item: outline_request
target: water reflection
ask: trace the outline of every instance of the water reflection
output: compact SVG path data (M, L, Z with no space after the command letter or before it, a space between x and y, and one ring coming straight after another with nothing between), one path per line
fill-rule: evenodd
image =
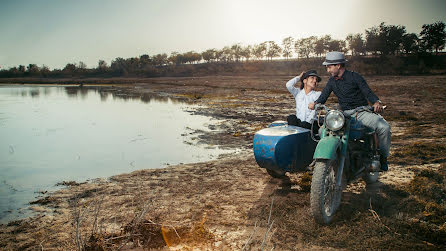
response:
M192 115L186 111L195 108L178 100L149 93L137 94L128 94L117 88L89 87L0 87L0 223L23 216L17 208L23 208L36 196L35 192L55 189L54 184L66 180L82 181L99 177L108 177L112 175L145 168L158 168L168 164L195 162L216 158L222 153L233 152L194 144L195 137L189 133L194 130L208 130L210 125L219 121L204 116Z
M111 87L91 87L81 86L75 85L77 86L66 86L62 87L66 94L70 98L77 98L86 99L89 93L94 93L94 95L99 95L100 99L105 102L111 97L116 100L133 101L141 101L144 103L148 103L155 102L164 103L171 102L176 104L189 103L187 100L183 99L172 98L153 93L135 93L127 92L123 89L119 89ZM27 96L37 98L43 94L43 96L50 96L54 92L59 92L61 87L53 86L51 87L24 87L10 88L8 95L27 97Z

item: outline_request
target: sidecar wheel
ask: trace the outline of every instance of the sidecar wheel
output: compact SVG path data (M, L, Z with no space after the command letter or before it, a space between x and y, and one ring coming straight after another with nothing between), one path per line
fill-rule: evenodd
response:
M344 176L342 180L342 184L340 189L336 189L336 180L337 174L336 174L339 161L337 160L318 160L315 165L313 172L312 182L311 186L310 203L313 216L316 222L320 224L329 224L331 221L334 214L340 205L342 193L342 188L345 183Z
M376 183L379 177L379 172L368 172L364 173L364 174L362 178L366 183L367 184L371 184Z
M285 177L286 176L285 174L286 172L282 170L276 170L270 169L266 169L269 175L273 177L273 178L277 178L280 179Z

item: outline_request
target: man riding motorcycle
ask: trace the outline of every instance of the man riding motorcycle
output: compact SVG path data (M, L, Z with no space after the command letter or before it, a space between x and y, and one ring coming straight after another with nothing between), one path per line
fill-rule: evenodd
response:
M324 104L333 90L337 97L342 110L345 112L353 111L356 107L367 106L369 101L373 106L374 112L363 110L357 113L356 118L365 126L375 131L378 136L378 143L380 154L381 171L388 171L387 157L389 156L391 137L390 127L386 120L378 113L383 111L382 103L370 88L361 75L355 72L346 70L345 65L347 61L343 53L339 52L328 52L325 60L322 64L326 66L327 71L331 76L322 92L320 96L315 102L308 105L308 109L314 109L315 104Z

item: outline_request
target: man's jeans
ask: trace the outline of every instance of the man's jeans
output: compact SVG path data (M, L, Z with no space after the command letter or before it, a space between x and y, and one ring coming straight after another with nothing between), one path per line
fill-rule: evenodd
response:
M377 133L379 141L379 148L380 152L383 157L388 157L390 154L391 135L390 126L384 118L380 115L370 111L362 111L357 114L357 119L362 122L363 125L374 130ZM348 110L347 113L350 111L353 112L353 110Z

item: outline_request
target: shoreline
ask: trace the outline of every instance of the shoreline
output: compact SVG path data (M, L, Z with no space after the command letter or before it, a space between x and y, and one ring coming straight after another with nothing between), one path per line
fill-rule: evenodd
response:
M244 149L242 153L211 161L171 166L161 169L146 169L113 176L110 181L102 180L67 187L49 195L43 204L38 205L43 215L0 226L0 249L30 249L43 248L76 249L79 240L89 247L104 247L108 249L115 249L122 245L124 249L146 248L179 250L184 249L218 249L228 250L241 249L246 246L250 249L258 248L265 242L267 248L318 250L359 249L440 249L446 246L441 241L444 236L441 229L426 227L421 211L415 211L423 205L407 189L420 170L442 171L445 167L440 155L439 160L425 163L418 155L409 154L410 147L418 148L426 146L443 147L445 135L441 133L442 122L426 112L442 102L441 94L445 91L446 76L424 77L406 77L390 78L386 76L367 79L371 87L390 107L384 116L391 123L393 136L390 171L381 176L376 186L368 187L361 181L352 184L344 193L341 207L334 224L323 226L315 224L309 211L309 194L302 179L302 173L289 175L283 180L271 178L265 171L257 166L252 153L252 140L253 134L275 120L282 120L293 113L295 103L285 88L287 77L279 76L275 78L228 78L222 77L161 79L122 86L99 86L103 91L134 98L142 98L146 95L156 95L187 100L201 107L193 113L224 119L225 123L217 126L215 132L208 133L196 132L200 141L228 147L239 147ZM421 82L429 86L428 93L419 93L415 87ZM275 224L267 224L270 213ZM335 103L336 99L331 97L327 103ZM380 218L374 217L370 210L375 211ZM271 229L270 235L265 239L267 229ZM427 123L417 123L419 117ZM439 114L446 114L443 107Z

